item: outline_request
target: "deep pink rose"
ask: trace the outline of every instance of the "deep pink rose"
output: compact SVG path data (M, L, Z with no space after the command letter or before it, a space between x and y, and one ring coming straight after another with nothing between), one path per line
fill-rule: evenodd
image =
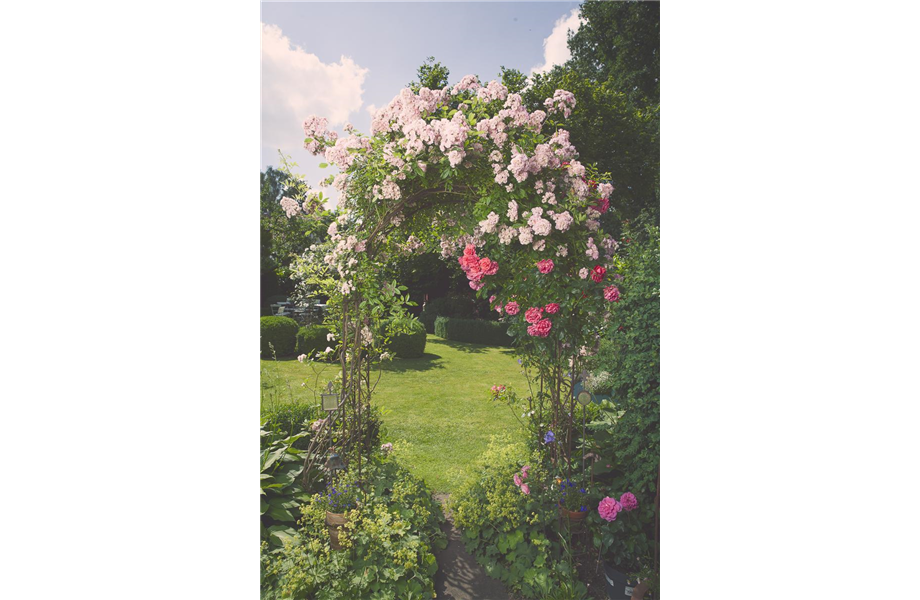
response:
M622 507L617 501L610 497L606 497L601 500L598 506L599 516L609 522L614 521Z
M471 244L470 244L468 245L467 245L464 251L464 255L467 256L475 256L476 252L475 246Z
M598 204L592 206L590 207L594 209L601 213L605 213L609 208L609 198L603 198L599 200Z
M545 306L545 311L550 314L554 314L558 313L560 309L560 305L557 303L550 303Z
M543 308L537 308L533 307L528 309L525 313L525 320L529 323L533 324L539 321L542 317Z
M539 272L543 274L547 274L551 272L554 267L554 262L550 259L545 259L538 262L537 265Z
M527 327L528 334L535 337L547 337L553 324L547 319L542 319Z
M517 302L511 301L505 305L505 311L507 314L512 316L518 314L520 307Z
M638 508L638 503L636 498L634 494L630 492L626 492L620 497L619 503L624 511L630 511Z
M603 279L606 272L606 268L597 264L591 271L591 276L592 280L596 283L600 283Z
M483 273L486 275L492 275L496 274L499 268L498 262L490 259L482 259L490 261L490 265L488 269L483 269ZM480 262L481 267L482 262Z
M614 302L618 302L620 295L618 288L614 286L607 286L604 290L604 297L607 301Z
M481 258L479 261L479 269L483 271L487 271L491 268L492 264L492 260L488 258Z
M513 479L515 485L519 487L522 485L522 481L520 475L518 474L514 474Z

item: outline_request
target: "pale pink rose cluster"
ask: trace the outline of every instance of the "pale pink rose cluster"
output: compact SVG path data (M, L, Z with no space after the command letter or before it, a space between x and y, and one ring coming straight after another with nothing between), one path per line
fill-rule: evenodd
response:
M478 79L475 75L467 75L462 78L460 82L455 85L452 90L452 95L456 95L462 91L468 90L475 91L482 87Z
M605 256L608 258L612 257L615 253L619 246L618 242L612 237L607 237L602 240L602 245L605 250Z
M528 224L533 230L534 234L545 236L551 234L552 227L551 222L542 217L543 209L539 207L535 207L532 211L530 218L528 220Z
M496 100L500 100L504 101L507 97L508 93L507 87L497 80L492 80L485 86L478 89L477 96L481 101L490 102Z
M315 115L311 115L303 122L303 128L306 138L310 140L309 142L305 141L304 148L313 154L317 154L324 149L327 143L334 143L338 137L337 132L328 130L328 120L323 117L318 117Z
M570 115L576 103L574 94L565 90L557 89L554 93L553 97L545 100L544 105L550 113L561 111L567 119Z
M488 216L485 220L479 222L479 225L483 233L491 233L495 232L497 224L499 220L499 216L495 212L490 212Z
M523 227L518 230L518 239L521 245L526 245L533 243L533 231L531 227Z
M288 218L291 218L301 211L300 204L296 201L288 197L283 197L280 202L280 204L285 213Z
M573 217L567 210L561 213L549 213L554 221L556 229L562 232L567 231L575 219Z
M327 147L324 154L325 159L338 167L342 170L347 170L354 163L357 153L350 150L362 150L366 151L370 149L371 145L369 138L352 135L344 138L340 138L336 141L334 146Z
M597 260L599 256L599 252L597 247L594 241L593 237L589 237L587 243L586 255L593 260Z

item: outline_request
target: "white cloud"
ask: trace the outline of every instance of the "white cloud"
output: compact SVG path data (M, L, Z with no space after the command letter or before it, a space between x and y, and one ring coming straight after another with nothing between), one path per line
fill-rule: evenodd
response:
M568 31L577 31L584 21L580 18L579 9L575 8L569 13L561 17L557 20L551 33L543 42L544 52L544 64L531 68L531 74L544 73L551 70L553 66L565 63L571 56L567 43Z
M292 46L289 38L284 35L279 27L262 23L262 146L273 149L280 149L286 153L302 147L304 136L302 126L303 120L312 114L327 117L331 126L345 124L351 113L361 110L363 86L368 70L359 66L350 58L341 55L339 62L324 63L314 54L308 53L300 46Z

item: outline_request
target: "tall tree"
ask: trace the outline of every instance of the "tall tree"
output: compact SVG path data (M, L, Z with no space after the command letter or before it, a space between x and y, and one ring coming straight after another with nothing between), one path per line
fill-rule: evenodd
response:
M429 56L417 70L418 81L409 82L408 86L415 92L424 87L430 89L441 89L448 85L449 77L449 69L436 60L434 56Z
M570 37L568 46L573 56L568 65L596 81L609 81L613 89L625 92L632 102L638 105L649 105L658 104L660 100L660 52L659 33L660 7L658 2L635 1L605 2L589 0L582 4L580 12L585 23Z

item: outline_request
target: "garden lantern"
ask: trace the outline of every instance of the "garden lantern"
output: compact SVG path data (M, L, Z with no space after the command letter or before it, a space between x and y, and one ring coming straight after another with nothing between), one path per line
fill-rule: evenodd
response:
M337 410L339 405L339 394L334 391L332 382L330 381L327 386L325 392L321 393L322 405L323 410L329 412L333 412Z

